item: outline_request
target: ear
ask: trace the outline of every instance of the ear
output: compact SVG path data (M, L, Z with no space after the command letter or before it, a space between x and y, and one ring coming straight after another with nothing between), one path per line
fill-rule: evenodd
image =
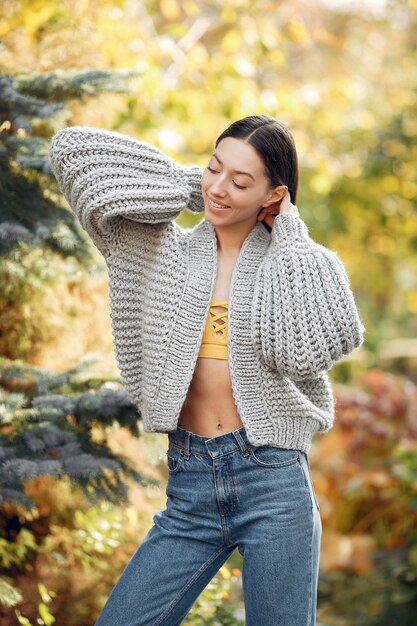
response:
M265 208L280 201L285 195L289 188L285 185L281 185L276 187L270 192L270 194L267 200L262 204L263 208Z

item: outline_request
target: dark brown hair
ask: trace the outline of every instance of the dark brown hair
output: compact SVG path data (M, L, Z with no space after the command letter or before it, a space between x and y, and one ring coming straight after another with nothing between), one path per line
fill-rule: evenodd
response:
M216 149L221 140L226 137L232 137L241 139L253 146L264 163L265 167L265 174L269 180L272 188L279 185L286 185L289 191L291 202L296 205L299 175L298 168L298 159L293 136L285 124L267 115L254 115L243 118L232 123L216 140L215 145Z

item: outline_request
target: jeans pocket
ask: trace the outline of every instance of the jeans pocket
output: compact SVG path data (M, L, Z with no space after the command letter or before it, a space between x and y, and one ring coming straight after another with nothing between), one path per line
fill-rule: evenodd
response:
M299 458L299 452L296 450L268 445L252 446L250 448L250 457L254 463L262 467L276 468L290 465L297 462Z
M167 462L168 472L171 474L175 474L179 472L183 464L184 458L184 454L183 449L170 442L166 455L167 455Z

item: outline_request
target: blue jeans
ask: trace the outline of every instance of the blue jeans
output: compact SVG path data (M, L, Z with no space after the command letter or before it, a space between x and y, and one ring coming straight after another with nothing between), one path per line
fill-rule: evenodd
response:
M315 626L320 549L322 527L319 507L314 491L307 455L302 451L275 447L268 445L254 446L250 444L244 427L212 438L200 436L180 427L168 433L167 465L168 472L166 509L156 513L153 518L154 524L134 553L108 598L95 626L177 626L182 622L200 594L237 547L243 556L242 582L247 626Z

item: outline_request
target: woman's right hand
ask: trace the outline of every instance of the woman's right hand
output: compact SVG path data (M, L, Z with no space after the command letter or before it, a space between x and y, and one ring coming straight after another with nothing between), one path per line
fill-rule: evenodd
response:
M263 220L272 228L276 216L282 214L287 213L295 215L299 217L299 212L297 206L291 203L288 187L285 195L277 202L267 207L264 207L256 219L260 221Z

